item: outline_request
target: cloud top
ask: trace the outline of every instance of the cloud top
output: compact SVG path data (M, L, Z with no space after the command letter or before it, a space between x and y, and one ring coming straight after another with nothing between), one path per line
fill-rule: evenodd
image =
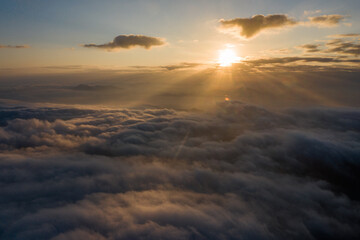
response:
M164 45L166 43L164 39L156 37L152 37L143 35L134 35L130 34L132 35L120 35L114 38L114 40L108 43L102 44L84 44L83 47L90 48L96 48L103 49L111 51L122 49L130 49L136 47L141 47L146 49L150 49L151 47Z
M359 181L360 127L358 123L360 111L356 109L323 108L319 109L291 109L279 112L253 105L231 101L220 103L213 113L194 113L163 109L67 109L44 107L27 109L20 106L0 108L0 119L7 122L0 125L0 220L0 238L5 240L72 239L225 239L355 239L360 233L360 195L357 185L352 183Z

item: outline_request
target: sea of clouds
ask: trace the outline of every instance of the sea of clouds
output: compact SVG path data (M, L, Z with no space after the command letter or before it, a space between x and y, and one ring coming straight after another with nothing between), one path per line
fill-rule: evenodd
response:
M218 104L215 110L207 112L178 111L167 109L101 109L87 108L1 106L0 111L0 239L33 239L194 239L357 239L360 235L360 110L352 108L312 108L275 111L252 105L231 101Z

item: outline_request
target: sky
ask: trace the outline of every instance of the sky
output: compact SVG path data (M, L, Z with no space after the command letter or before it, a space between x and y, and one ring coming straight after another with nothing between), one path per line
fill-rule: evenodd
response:
M59 1L31 0L0 0L0 239L9 240L107 240L148 239L165 240L242 239L246 240L263 239L360 239L360 161L360 1L306 0L227 1L223 0L162 1L68 0Z
M312 43L326 40L328 35L359 32L359 26L353 23L360 21L358 14L360 6L358 1L285 1L280 0L270 1L213 1L209 0L191 1L106 1L24 1L18 0L10 1L2 0L0 14L0 45L25 45L29 47L25 49L1 49L0 65L4 68L38 67L49 66L80 65L119 67L124 67L138 65L159 65L174 64L182 62L193 62L210 63L216 61L218 50L223 48L227 44L234 44L240 57L259 57L266 50L272 50L295 47L299 45ZM219 31L219 19L248 18L258 14L284 14L299 21L306 21L307 17L338 14L345 17L338 26L326 27L300 25L283 30L277 29L254 39L249 40L227 35ZM130 50L121 50L116 53L85 48L80 45L92 43L101 44L112 41L117 35L137 34L167 39L165 45L147 50L136 48Z

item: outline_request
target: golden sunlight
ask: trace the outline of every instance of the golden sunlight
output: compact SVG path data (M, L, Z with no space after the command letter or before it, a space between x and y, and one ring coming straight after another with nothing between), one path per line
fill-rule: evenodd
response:
M226 49L220 50L219 51L218 62L221 67L228 67L232 65L232 64L240 61L242 59L236 55L236 51L231 47L227 47Z

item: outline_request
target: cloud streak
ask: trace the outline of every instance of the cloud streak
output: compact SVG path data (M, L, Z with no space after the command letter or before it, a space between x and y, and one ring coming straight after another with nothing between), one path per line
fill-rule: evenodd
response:
M360 37L360 34L353 33L349 33L347 34L339 34L331 35L328 37L337 38L347 38Z
M161 46L166 44L165 40L161 38L147 36L141 35L120 35L116 37L115 36L114 40L108 43L102 44L86 44L82 45L83 47L88 48L95 48L102 49L110 51L113 51L121 49L130 49L136 47L141 47L146 49L150 49L155 46Z
M193 63L183 62L183 63L172 65L159 66L161 67L161 68L169 70L169 71L174 70L185 69L189 69L197 67L203 65L200 63Z
M30 46L28 45L0 45L0 49L5 49L3 48L12 49L21 49L30 48Z

